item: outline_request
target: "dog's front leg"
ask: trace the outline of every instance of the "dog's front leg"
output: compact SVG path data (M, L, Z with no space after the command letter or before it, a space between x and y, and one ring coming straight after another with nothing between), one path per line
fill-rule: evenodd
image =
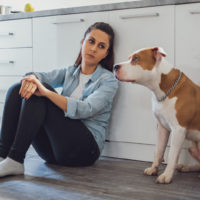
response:
M183 128L179 127L181 128L177 128L174 130L172 130L172 134L171 145L168 157L168 163L166 168L164 172L157 178L156 182L159 183L169 183L173 180L172 179L178 160L182 145L183 145L184 140L186 136L186 132Z
M164 159L164 154L169 137L170 132L164 127L162 125L158 119L157 130L157 138L156 149L154 157L154 161L151 167L146 169L145 168L144 174L149 175L157 175L158 171L158 168L160 164Z

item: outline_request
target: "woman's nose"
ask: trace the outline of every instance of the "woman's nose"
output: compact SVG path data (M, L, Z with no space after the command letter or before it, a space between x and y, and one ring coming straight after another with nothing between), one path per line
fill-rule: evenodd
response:
M97 48L96 44L95 46L94 44L91 48L92 51L95 52L96 52Z

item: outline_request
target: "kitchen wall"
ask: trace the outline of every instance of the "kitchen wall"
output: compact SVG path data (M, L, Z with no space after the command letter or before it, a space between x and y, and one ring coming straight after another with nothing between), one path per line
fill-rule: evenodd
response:
M23 11L24 9L24 5L27 3L31 3L31 4L35 9L35 11L40 10L44 10L60 8L72 7L77 6L81 6L94 5L110 3L117 2L122 2L135 1L133 0L0 0L0 5L8 5L12 6L12 10L16 10ZM138 0L134 0L136 1Z

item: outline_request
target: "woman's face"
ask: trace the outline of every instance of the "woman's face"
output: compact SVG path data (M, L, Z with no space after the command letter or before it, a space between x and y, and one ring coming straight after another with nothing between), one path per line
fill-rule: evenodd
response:
M108 53L109 43L109 35L106 33L98 29L95 29L88 33L85 38L82 42L82 48L81 52L82 56L82 61L85 62L86 65L94 65L96 66L100 61L106 57Z

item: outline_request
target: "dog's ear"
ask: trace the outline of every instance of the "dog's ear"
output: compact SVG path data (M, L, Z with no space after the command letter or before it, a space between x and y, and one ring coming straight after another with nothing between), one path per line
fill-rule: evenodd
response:
M154 57L157 62L158 65L161 61L162 59L162 57L166 57L166 54L164 50L162 49L164 48L158 47L154 47L153 49L152 47L153 55Z
M165 52L162 47L155 47L153 48L152 49L153 53L154 51L154 55L158 55L158 54L164 57L166 57L167 54Z

